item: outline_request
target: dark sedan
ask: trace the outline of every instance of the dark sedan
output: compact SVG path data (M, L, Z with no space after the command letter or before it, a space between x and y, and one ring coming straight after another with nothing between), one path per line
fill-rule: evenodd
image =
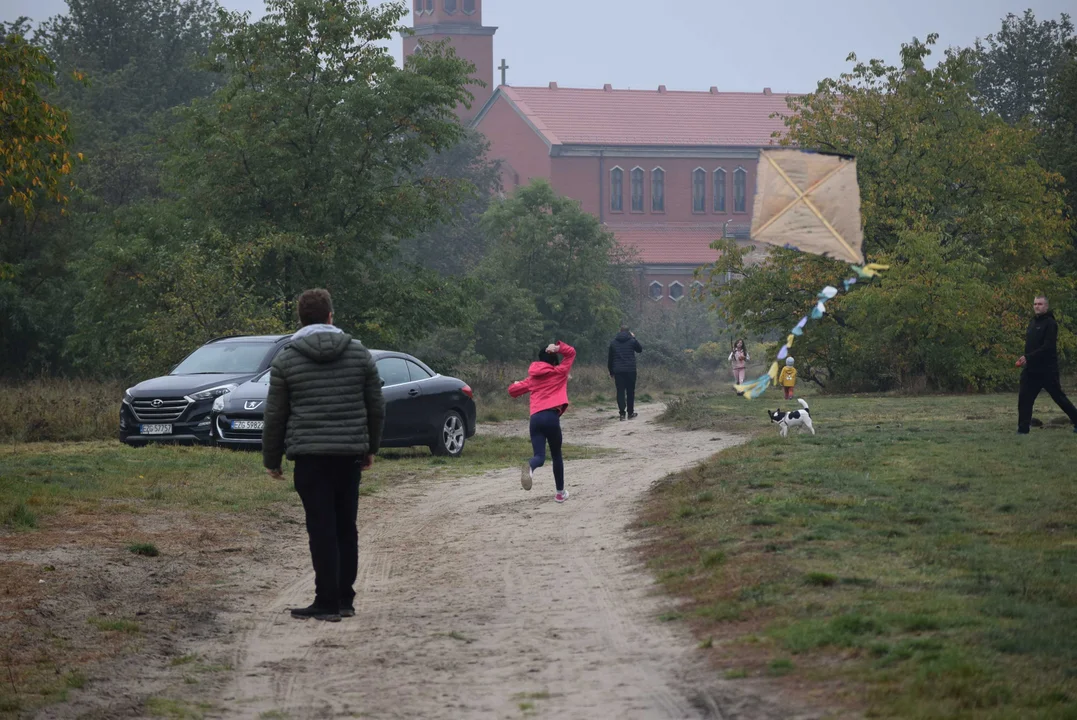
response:
M476 433L476 408L471 388L461 380L437 374L417 358L404 353L371 350L382 382L386 405L386 417L382 446L393 448L427 445L434 454L456 457L462 453L467 439ZM269 372L265 372L217 399L213 407L212 424L214 439L221 446L260 448L263 425L263 413L269 385Z

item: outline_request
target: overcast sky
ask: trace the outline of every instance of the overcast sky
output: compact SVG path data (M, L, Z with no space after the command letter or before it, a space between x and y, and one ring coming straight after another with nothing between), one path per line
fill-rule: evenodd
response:
M716 84L720 90L794 92L812 90L819 79L835 76L848 68L844 58L853 51L862 59L879 57L894 63L901 43L934 32L940 34L939 46L969 46L975 39L996 31L1007 12L1018 14L1031 7L1039 19L1057 19L1062 12L1077 10L1076 0L750 0L736 3L725 0L484 0L484 24L499 27L495 40L495 65L504 57L509 62L508 83L516 85L543 85L555 80L563 87L599 87L608 82L619 88L703 89ZM38 21L67 9L65 0L0 0L0 17L9 21L23 14ZM262 0L222 0L227 8L263 13ZM390 48L399 59L401 50L398 38Z

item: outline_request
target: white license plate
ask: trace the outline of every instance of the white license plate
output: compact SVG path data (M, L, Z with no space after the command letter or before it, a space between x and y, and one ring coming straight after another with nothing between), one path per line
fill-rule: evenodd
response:
M232 430L263 430L264 426L264 421L232 420Z
M172 435L173 426L170 424L146 424L140 426L140 433L143 435Z

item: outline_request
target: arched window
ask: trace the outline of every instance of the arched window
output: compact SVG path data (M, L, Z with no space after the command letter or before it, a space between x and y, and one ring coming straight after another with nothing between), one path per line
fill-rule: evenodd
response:
M444 8L447 14L455 14L458 8L458 0L444 0Z
M692 282L691 289L693 296L700 299L703 295L704 286L702 282L698 280Z
M476 0L462 0L462 4L463 12L467 14L473 14L476 10Z
M415 0L414 5L414 10L415 14L419 14L423 13L424 9L424 0Z
M693 195L693 212L698 213L704 213L706 201L706 171L701 168L697 168L693 173L692 179Z
M427 13L434 13L434 0L425 0L426 10Z
M623 171L620 167L616 167L611 170L610 187L610 209L614 212L623 212Z
M631 172L631 210L634 212L643 212L644 208L643 204L644 196L644 172L642 168L636 167Z
M726 178L727 174L725 169L721 168L714 171L713 184L713 208L715 213L726 213L727 209L726 192Z
M684 296L684 286L679 282L675 281L669 285L669 295L672 300L676 302L680 301Z
M664 212L664 181L665 173L663 169L659 168L655 168L652 172L652 179L651 183L652 195L652 212Z
M746 170L743 168L737 168L734 172L734 212L741 213L746 212Z
M664 286L660 283L655 281L650 284L649 293L651 298L656 301L660 301L664 296Z

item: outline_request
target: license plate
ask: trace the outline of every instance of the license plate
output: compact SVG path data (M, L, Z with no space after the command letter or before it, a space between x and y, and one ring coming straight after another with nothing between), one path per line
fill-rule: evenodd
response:
M232 430L263 430L264 426L264 421L232 420Z
M168 435L172 434L173 426L170 424L146 424L140 426L140 433L144 435Z

